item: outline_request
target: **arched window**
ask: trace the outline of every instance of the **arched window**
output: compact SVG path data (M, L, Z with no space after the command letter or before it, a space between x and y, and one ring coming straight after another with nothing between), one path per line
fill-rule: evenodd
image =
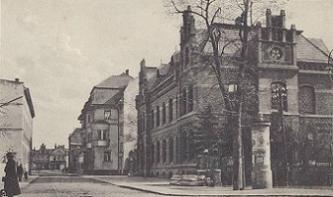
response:
M156 145L156 160L158 164L160 161L160 142L158 141Z
M169 139L169 162L172 162L174 158L174 142L172 137L170 138Z
M163 140L162 143L162 162L165 163L166 161L166 155L167 157L166 152L166 140Z
M309 86L301 86L299 92L299 109L300 113L307 114L314 114L315 112L315 92L313 87Z
M285 84L281 82L273 82L271 85L271 108L273 109L287 111L288 107L288 100L287 89Z

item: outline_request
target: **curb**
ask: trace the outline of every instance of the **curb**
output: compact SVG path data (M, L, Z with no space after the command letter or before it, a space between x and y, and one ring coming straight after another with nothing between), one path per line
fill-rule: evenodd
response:
M25 183L27 184L25 184L20 188L23 189L25 188L36 181L39 177L40 176L37 176L31 179L27 182Z
M239 194L188 194L172 193L168 193L157 191L131 186L114 183L113 183L109 181L97 178L91 178L93 179L116 186L122 188L134 190L143 192L161 195L166 196L197 196L204 197L202 196L217 197L223 197L248 196L256 196L275 197L288 197L292 196L299 197L307 197L311 196L312 197L319 197L328 196L327 194L295 194L279 193L273 194L275 193L261 194L249 194L243 193ZM329 195L333 197L333 193L332 195Z
M167 196L192 196L194 195L182 194L178 194L166 193L155 191L150 190L141 188L139 188L131 186L124 185L113 183L109 181L97 178L91 178L99 181L100 181L104 183L107 183L112 185L115 186L122 188L134 190L143 192L155 194Z

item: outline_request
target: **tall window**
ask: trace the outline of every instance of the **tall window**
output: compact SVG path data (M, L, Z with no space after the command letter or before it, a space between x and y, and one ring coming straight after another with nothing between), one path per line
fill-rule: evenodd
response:
M174 142L172 137L170 138L169 139L169 162L172 162L174 158Z
M163 101L162 108L162 124L165 124L166 122L166 106L164 102Z
M104 162L111 162L111 151L105 151L104 154Z
M151 162L154 163L155 162L154 159L155 159L154 157L155 151L154 150L155 146L154 148L154 143L152 143L151 148Z
M181 99L181 115L182 115L186 114L187 108L187 97L186 88L184 88L182 92Z
M186 132L182 132L180 138L180 142L182 154L182 156L181 160L183 161L187 160L188 156L187 158L188 154L188 149L187 151L188 146L187 141L188 143Z
M154 110L151 110L151 128L154 128L154 123L155 125L154 121L155 117L154 119Z
M160 126L160 107L158 106L156 106L156 126Z
M162 162L165 163L166 161L166 140L163 140L162 143Z
M190 86L188 90L188 112L191 112L193 109L193 86Z
M160 162L160 142L158 141L156 145L156 161L159 162Z
M142 126L141 124L142 130L143 132L145 129L146 122L145 119L145 113L142 113L141 121L143 122L141 122Z
M98 138L98 140L106 140L107 138L107 130L97 130Z
M110 120L111 118L111 110L105 110L104 113L104 119L106 120Z
M299 109L300 113L307 114L314 114L315 112L315 92L313 87L307 86L303 86L300 88L299 95Z
M184 64L185 66L189 63L190 59L190 53L188 48L186 48L185 51L185 59Z
M271 84L271 108L274 109L278 110L282 109L283 111L287 111L288 109L288 100L287 89L285 84L281 82L275 82Z
M173 119L173 99L169 99L169 104L168 109L169 107L168 114L169 112L168 118L169 116L169 121L170 123Z

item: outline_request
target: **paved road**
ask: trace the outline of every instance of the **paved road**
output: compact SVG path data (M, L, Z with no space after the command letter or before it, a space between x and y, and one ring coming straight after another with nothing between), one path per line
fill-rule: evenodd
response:
M41 176L32 183L23 189L20 197L83 197L125 197L130 196L141 197L151 197L158 196L160 195L153 194L122 188L88 178L79 177L75 176Z

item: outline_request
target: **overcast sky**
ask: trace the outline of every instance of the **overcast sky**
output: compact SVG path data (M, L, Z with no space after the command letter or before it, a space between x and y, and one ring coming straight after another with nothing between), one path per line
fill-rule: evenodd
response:
M43 142L52 147L55 143L68 145L68 136L78 124L77 118L84 103L87 99L92 87L110 75L119 74L128 68L133 76L137 76L140 59L145 58L148 65L152 66L169 61L170 56L179 45L179 28L181 21L181 16L170 16L166 11L161 0L1 0L1 53L0 78L10 79L19 78L30 88L36 113L34 124L33 146L37 147ZM288 20L288 25L295 23L297 28L303 30L306 36L322 38L329 48L333 48L333 0L291 0L286 9Z

